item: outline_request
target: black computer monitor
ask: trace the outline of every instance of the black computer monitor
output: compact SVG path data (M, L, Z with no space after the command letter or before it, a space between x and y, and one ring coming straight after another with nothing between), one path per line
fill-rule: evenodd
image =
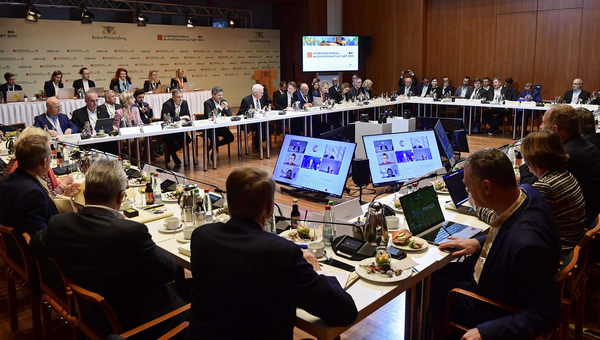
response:
M369 167L371 172L372 182L374 186L381 186L390 184L401 183L427 174L443 167L434 131L418 131L414 132L409 132L390 134L363 136L363 140L366 152L366 156L369 160Z
M355 149L357 144L288 134L285 138L272 176L276 182L305 190L318 192L336 197L342 196L348 173Z
M340 141L346 142L355 143L355 124L353 123L345 126L340 127L320 134L320 138L324 139Z
M441 121L438 120L434 128L437 137L441 147L441 152L443 156L447 159L451 167L453 167L456 161L454 157L454 150L452 146L442 125Z

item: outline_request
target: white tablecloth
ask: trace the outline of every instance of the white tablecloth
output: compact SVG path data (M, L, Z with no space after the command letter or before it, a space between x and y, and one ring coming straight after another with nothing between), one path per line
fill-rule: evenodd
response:
M33 125L35 116L45 113L46 107L45 101L37 101L35 102L24 102L0 104L0 123L5 125L23 123L27 126ZM197 91L195 92L188 92L184 93L184 98L188 103L192 114L196 114L203 113L203 102L211 97L210 91ZM154 94L145 96L145 101L152 105L155 118L159 118L161 109L164 102L171 98L171 94ZM85 101L81 99L66 100L62 98L61 103L61 112L66 114L70 117L71 113L77 109L85 106ZM104 104L104 99L99 97L99 105Z

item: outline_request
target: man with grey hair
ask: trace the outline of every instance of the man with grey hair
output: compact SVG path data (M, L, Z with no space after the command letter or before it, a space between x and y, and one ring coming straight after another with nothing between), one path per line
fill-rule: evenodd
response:
M263 96L264 92L264 87L260 84L254 84L251 90L252 94L245 97L242 100L239 108L238 115L243 115L250 111L255 112L268 106L267 99ZM253 139L253 149L258 152L259 146L261 142L259 142L259 133L255 133ZM262 142L267 141L266 140L266 123L263 123L262 132ZM252 124L250 127L251 131L257 132L258 128L257 124Z
M168 116L173 121L178 121L182 120L187 121L191 120L191 116L188 103L183 98L183 91L180 89L173 89L171 92L173 97L162 104L161 116ZM176 166L181 166L181 161L177 155L177 151L181 150L184 147L182 134L176 133L178 134L173 134L163 135L163 141L165 141L167 148L165 154L165 164L169 164L171 156ZM191 143L191 138L189 134L185 133L186 144Z
M52 137L56 137L58 135L75 133L79 131L76 125L71 122L65 114L60 113L61 109L61 106L58 98L52 97L46 100L46 105L47 109L45 113L35 117L33 126L43 128L47 126L49 132Z
M338 77L333 77L331 82L331 86L329 88L329 96L330 98L334 98L337 97L336 93L339 92L339 81Z
M30 246L33 253L38 257L54 259L68 279L86 289L99 294L106 299L117 315L124 329L131 329L184 305L184 301L179 298L176 290L168 283L183 277L183 272L165 252L156 246L145 225L126 219L119 211L122 203L126 197L126 174L116 162L103 158L92 165L86 175L84 194L86 205L77 213L65 213L56 216L49 221L47 230L39 233L32 239ZM183 321L178 320L151 330L160 334ZM101 334L103 338L109 334Z
M108 112L98 110L98 95L95 91L90 91L86 93L85 100L86 106L73 111L72 116L72 120L75 124L78 127L79 131L83 131L85 126L85 122L89 122L91 128L95 130L95 126L98 119L109 118Z
M233 113L227 102L223 97L224 90L218 86L214 86L211 92L212 97L204 102L204 113L200 119L208 119L212 116L222 115L223 116L232 116ZM220 146L229 144L234 141L234 137L230 130L226 126L221 128L217 128L215 132L216 133L217 143L216 147L219 148ZM211 130L207 131L210 143L208 147L211 153L208 160L212 159L212 151L213 135Z
M46 183L42 178L50 169L50 146L48 134L46 136L34 135L24 137L17 142L15 155L18 160L18 168L7 176L0 183L0 224L14 228L19 234L26 233L32 236L41 230L46 229L47 221L54 215L59 214Z
M578 104L580 100L583 104L587 103L587 102L590 97L590 93L587 91L582 89L583 85L583 81L580 77L573 80L572 89L565 92L564 97L564 102L568 104Z
M116 103L116 101L118 94L113 90L109 90L104 93L104 97L105 101L103 105L99 105L98 107L98 111L101 112L105 112L111 117L109 118L114 118L116 110L120 109L122 107L120 104Z
M357 310L352 297L344 291L335 278L317 274L321 267L312 254L299 248L295 243L263 230L263 226L273 218L276 185L269 173L257 167L244 166L236 169L230 173L226 181L226 187L231 218L226 224L218 223L208 224L194 230L191 242L193 283L192 288L192 319L185 339L292 339L297 307L301 308L332 326L348 326L356 320ZM214 270L216 258L220 270ZM231 320L235 320L235 327L232 327Z

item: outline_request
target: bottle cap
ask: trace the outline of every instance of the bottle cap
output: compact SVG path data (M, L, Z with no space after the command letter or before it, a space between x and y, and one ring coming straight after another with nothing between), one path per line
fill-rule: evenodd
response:
M195 190L194 188L194 193L198 193L199 191L200 190L196 188Z
M293 203L297 203L298 201L298 199L293 199Z
M330 206L333 206L334 202L331 200L329 200L327 204Z
M119 156L118 161L122 161L122 158L120 157Z
M154 177L158 177L158 173L154 173Z
M205 194L206 193L209 193L209 189L204 189Z
M326 205L325 208L326 212L328 210L331 210L331 206L330 205Z

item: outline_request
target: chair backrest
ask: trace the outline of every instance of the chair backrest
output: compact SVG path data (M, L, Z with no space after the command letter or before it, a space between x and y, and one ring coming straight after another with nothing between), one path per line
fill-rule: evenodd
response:
M48 259L36 258L36 261L39 273L40 285L41 290L62 307L65 312L72 316L75 316L74 300L71 292L71 288L67 285L66 280L64 276L56 263L53 259Z
M33 257L29 250L27 243L23 235L18 233L12 227L0 226L0 236L1 241L0 246L0 255L8 266L12 269L22 278L29 283L34 278L33 265Z
M569 255L568 255L560 269L554 276L555 281L559 284L561 299L562 300L565 291L569 292L573 292L574 271L578 263L580 258L581 246L577 245Z
M110 334L121 334L123 330L120 322L114 311L103 297L98 294L87 290L70 281L66 281L68 285L73 291L77 308L77 318L79 323L79 327L82 332L92 340L99 339L104 339Z
M0 126L0 131L4 132L4 133L12 131L16 131L20 129L22 130L26 128L25 127L26 123L22 122L24 123L20 123L5 125Z
M204 115L202 114L194 114L195 121L196 120L201 120Z

